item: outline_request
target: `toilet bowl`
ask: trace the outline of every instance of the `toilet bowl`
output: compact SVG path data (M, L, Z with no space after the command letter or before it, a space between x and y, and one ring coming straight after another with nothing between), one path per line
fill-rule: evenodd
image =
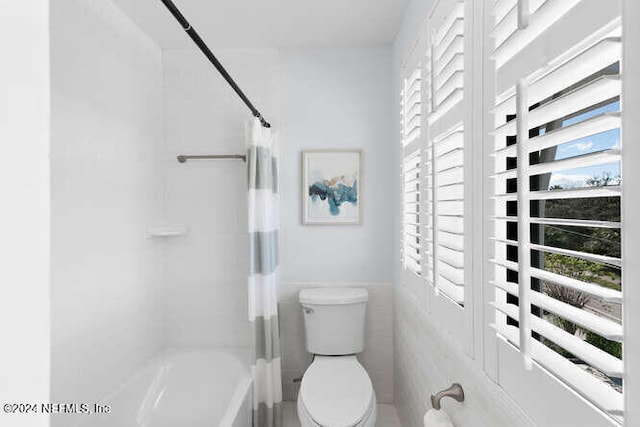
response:
M299 297L304 316L306 349L315 355L313 361L304 374L302 379L297 401L298 417L302 427L374 427L377 415L376 398L369 376L356 357L364 348L366 309L368 294L364 289L346 288L316 288L301 291Z
M376 399L370 378L355 356L316 356L313 362L303 376L297 403L299 419L303 427L374 427L376 419Z

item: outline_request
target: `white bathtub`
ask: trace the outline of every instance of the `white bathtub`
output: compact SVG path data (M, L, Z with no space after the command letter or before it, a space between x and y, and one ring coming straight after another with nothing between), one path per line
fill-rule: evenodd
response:
M84 416L80 426L89 427L250 427L252 412L251 397L251 377L248 365L248 351L241 349L215 349L217 350L167 351L155 358L128 381L99 403L110 406L111 412L107 414L93 414Z

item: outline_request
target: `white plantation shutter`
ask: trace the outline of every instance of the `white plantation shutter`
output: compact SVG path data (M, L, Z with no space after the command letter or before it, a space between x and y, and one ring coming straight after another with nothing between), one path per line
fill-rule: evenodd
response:
M494 109L494 199L495 289L496 329L501 336L518 348L528 369L534 361L545 368L577 393L614 417L623 414L622 381L624 374L623 363L617 352L623 339L621 316L622 295L620 242L621 226L619 214L620 196L620 150L621 60L620 3L616 1L602 2L595 0L497 0L493 7L497 94ZM604 176L605 171L613 171L613 176Z
M425 277L430 285L460 305L464 305L465 267L465 125L464 81L465 75L465 3L457 1L440 1L429 19L429 44L424 65L425 83L424 88L428 128L427 144L425 157L427 178L426 195L428 207L425 211L426 223L429 231L427 262L430 273Z
M421 99L422 94L421 87L421 70L417 66L404 81L401 96L401 139L403 148L402 179L402 259L403 267L417 275L421 275L422 269L422 246L420 220L421 168L421 151L418 147L421 133L421 110L422 106Z

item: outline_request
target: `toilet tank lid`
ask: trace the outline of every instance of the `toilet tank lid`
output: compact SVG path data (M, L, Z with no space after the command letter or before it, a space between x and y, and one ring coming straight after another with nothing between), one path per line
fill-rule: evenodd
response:
M361 303L368 301L368 294L365 289L357 288L328 287L326 288L313 288L300 291L299 296L299 302L305 304L328 305L341 305Z

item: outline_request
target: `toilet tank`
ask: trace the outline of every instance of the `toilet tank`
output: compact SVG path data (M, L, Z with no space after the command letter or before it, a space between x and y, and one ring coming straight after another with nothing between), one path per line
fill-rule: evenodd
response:
M332 287L330 288L313 288L302 290L299 294L299 301L302 307L304 320L306 349L311 353L321 355L344 355L360 353L364 350L365 338L366 310L368 295L366 290L357 288L344 288Z

